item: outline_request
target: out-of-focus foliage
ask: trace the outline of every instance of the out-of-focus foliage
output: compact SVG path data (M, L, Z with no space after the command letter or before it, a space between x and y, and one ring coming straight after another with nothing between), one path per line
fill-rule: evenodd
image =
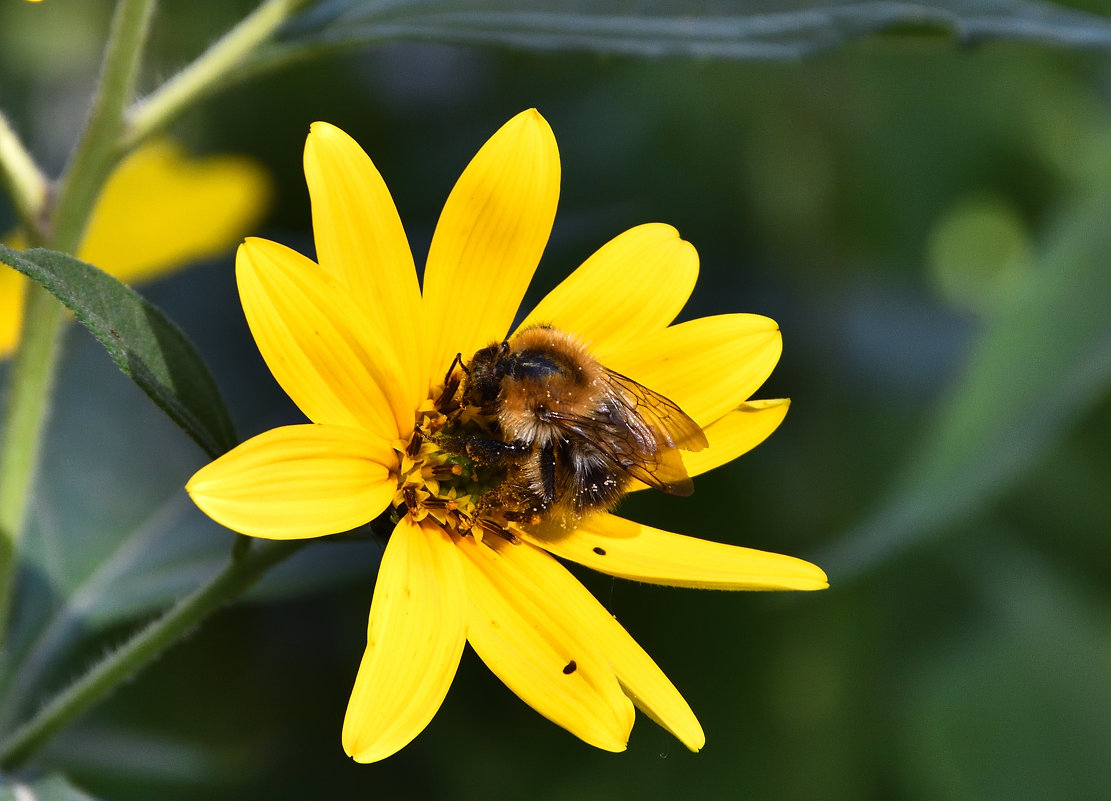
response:
M858 0L698 0L650 0L644 3L621 0L434 0L384 3L364 0L330 0L315 8L290 34L293 42L341 44L375 43L390 39L411 39L508 46L544 50L571 49L613 54L760 59L795 58L832 47L859 36L905 27L948 34L963 43L1009 39L1085 47L1111 47L1111 22L1048 3L1028 0L929 0L925 2Z
M393 189L408 231L427 237L453 180L479 143L517 110L539 106L558 136L564 172L560 215L534 290L541 294L617 229L656 219L673 224L700 250L703 274L686 316L741 310L771 315L784 329L785 355L764 395L794 399L787 421L769 441L734 465L699 479L693 499L636 496L624 511L674 530L814 558L830 571L831 590L807 596L696 593L582 576L687 695L709 736L702 754L686 754L664 732L638 725L626 755L595 753L522 706L468 654L442 713L409 748L378 766L353 765L339 747L340 722L362 648L378 543L315 544L283 569L257 603L230 609L51 745L43 761L98 797L128 799L352 797L513 798L993 799L1100 798L1111 783L1105 752L1111 729L1111 401L1108 397L1111 151L1108 57L1012 43L965 48L920 26L787 63L638 59L409 44L350 51L235 87L182 119L176 131L194 150L254 153L278 176L279 204L261 234L313 252L299 153L310 122L321 118L343 126L365 146ZM146 612L214 571L233 539L190 509L180 485L207 457L124 378L83 330L73 328L29 535L40 618L20 619L21 654L68 656L67 668L25 673L29 709L133 625L123 613L134 601ZM56 170L80 117L109 4L0 5L0 99L38 155ZM238 308L230 257L206 263L145 290L194 340L213 371L243 436L299 419L260 362ZM154 33L151 76L168 74L252 4L162 4ZM1052 4L963 3L958 10L1016 8L1073 15ZM28 43L28 35L64 45L67 60ZM80 549L60 546L79 529Z
M828 565L851 574L864 571L956 519L978 511L1026 469L1060 434L1061 430L1106 394L1111 382L1111 319L1106 302L1111 299L1111 271L1107 265L1111 246L1111 180L1106 190L1066 207L1036 263L1012 281L986 315L979 338L947 400L939 406L938 423L927 432L922 445L907 455L905 471L882 506L831 548ZM970 269L975 269L974 254L981 244L969 242Z
M27 783L19 782L8 785L0 786L0 801L92 801L90 796L74 787L63 778L59 776L50 776Z

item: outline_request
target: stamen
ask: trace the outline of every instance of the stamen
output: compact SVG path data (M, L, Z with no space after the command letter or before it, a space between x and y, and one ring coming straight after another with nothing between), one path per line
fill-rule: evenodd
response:
M445 464L425 467L423 472L429 477L440 479L446 479L452 477L458 477L463 475L463 466L455 462L455 464Z
M443 498L434 496L430 496L423 501L424 506L431 509L439 509L453 512L458 510L458 505L455 500L448 498Z

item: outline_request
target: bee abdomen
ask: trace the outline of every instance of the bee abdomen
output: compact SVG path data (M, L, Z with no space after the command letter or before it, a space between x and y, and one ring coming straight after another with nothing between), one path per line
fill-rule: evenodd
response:
M577 515L612 508L621 498L628 483L627 477L612 466L600 452L581 443L571 446L566 446L560 449L559 457L565 469L564 481L558 491L564 502L570 504Z

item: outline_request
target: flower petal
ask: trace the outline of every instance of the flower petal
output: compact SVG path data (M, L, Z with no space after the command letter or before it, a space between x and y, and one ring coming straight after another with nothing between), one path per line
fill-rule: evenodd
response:
M19 339L23 314L23 299L26 287L26 278L14 269L2 269L0 273L0 359L5 358L11 353Z
M350 289L353 300L364 315L368 336L383 346L391 347L399 363L413 366L407 372L408 380L423 393L427 387L427 378L421 375L422 355L419 351L421 340L410 332L419 318L421 299L413 258L398 212L382 177L362 148L343 131L328 123L316 122L311 126L304 153L304 166L311 202L318 264Z
M746 403L703 429L710 445L700 452L682 452L683 461L689 475L693 477L732 461L760 444L776 429L786 416L790 403L789 399L757 400Z
M578 633L599 648L630 699L660 725L675 735L690 749L696 751L704 745L705 738L701 727L689 706L659 667L616 620L573 575L539 549L520 547L512 550L512 556L535 574L547 597L557 599L563 612L574 624ZM498 547L506 551L507 546L498 543Z
M768 318L751 314L731 314L694 319L642 337L609 356L605 365L674 400L690 417L705 426L718 419L747 399L770 375L781 354L782 342L778 325Z
M468 639L483 661L514 693L544 716L590 744L608 751L624 751L634 719L634 707L620 688L602 644L587 636L578 622L585 603L581 595L565 598L561 592L573 579L553 558L525 543L511 544L493 534L476 543L470 536L456 539L463 557L470 604ZM594 607L598 603L586 593Z
M458 551L439 525L417 525L405 517L398 523L386 547L375 586L368 627L367 645L354 685L343 724L342 741L347 754L362 763L378 761L398 751L421 732L439 709L457 670L466 637L465 619L466 593Z
M215 257L231 250L263 214L272 193L271 182L265 170L250 158L226 155L191 158L172 140L157 140L135 150L112 172L94 207L78 256L128 283L159 277L200 259ZM18 341L22 314L24 277L14 270L1 270L0 275L0 359L8 357ZM18 250L28 247L25 237L16 230L5 235L2 242Z
M481 347L505 337L549 237L558 200L560 173L558 150L550 127L539 113L531 109L515 116L490 138L466 168L446 202L431 243L424 280L424 317L428 330L430 375L433 383L442 378L457 352L468 358Z
M610 352L627 342L669 325L689 298L698 274L698 256L693 246L680 238L678 232L669 225L653 223L631 228L608 242L546 296L528 316L521 325L549 324L562 330L572 332L586 343L594 356L604 363Z
M389 474L396 457L389 444L357 429L319 425L295 425L273 429L253 437L198 471L185 486L196 505L215 521L242 534L271 539L296 539L316 537L345 531L371 521L387 507L396 492L396 480Z
M705 745L705 735L699 722L687 702L663 672L650 657L617 621L614 617L607 613L596 620L584 619L584 626L595 632L594 636L606 642L605 649L622 686L636 706L647 714L652 720L675 736L691 751L698 751Z
M749 401L703 429L709 443L709 447L697 452L682 451L681 456L688 475L694 477L732 461L760 444L778 427L785 417L790 404L789 399ZM630 492L646 489L647 485L637 481L628 488Z
M362 327L363 319L344 286L323 272L315 263L284 246L267 240L248 238L237 254L237 278L244 311L260 352L277 381L298 406L314 422L365 428L391 441L411 430L418 398L404 396L402 378L404 372L389 349L378 348Z
M798 558L674 534L608 514L601 514L587 520L576 530L557 536L541 538L526 534L524 538L556 555L609 575L651 583L712 589L747 590L814 590L828 587L826 574L815 565Z
M94 207L78 256L126 282L146 280L168 272L187 263L228 252L260 218L271 193L270 178L258 164L249 158L225 155L191 159L172 140L155 141L136 150L113 171Z

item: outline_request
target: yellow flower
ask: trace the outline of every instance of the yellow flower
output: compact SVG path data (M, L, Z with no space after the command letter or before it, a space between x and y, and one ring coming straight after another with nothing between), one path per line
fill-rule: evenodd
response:
M192 160L171 140L159 140L143 146L126 158L111 175L95 205L78 257L130 284L163 276L191 262L219 255L229 249L259 220L270 195L270 179L258 164L244 157L223 155ZM18 340L22 314L24 277L12 269L0 269L0 359L9 354ZM13 248L26 247L18 235L6 238Z
M186 486L197 505L218 522L247 535L277 539L318 537L366 524L392 506L396 522L381 563L371 606L366 647L344 721L342 739L346 752L360 762L378 761L402 748L426 726L442 703L467 641L500 680L537 711L592 745L612 751L624 750L637 706L694 751L704 744L703 730L687 704L656 664L555 557L563 557L609 574L662 584L730 589L819 589L828 585L823 571L803 560L671 534L603 512L556 537L527 530L474 503L481 492L457 473L460 460L439 448L435 432L445 419L437 403L452 359L505 339L551 231L561 174L554 136L544 119L532 109L512 118L479 150L448 198L432 239L421 292L403 227L382 178L360 147L339 129L319 121L311 127L304 155L319 264L277 243L249 238L238 252L237 273L242 303L256 342L278 382L313 423L265 431L199 471ZM687 471L694 476L748 451L775 429L787 411L787 400L746 401L772 371L782 348L777 324L761 316L733 314L670 325L693 289L698 267L696 251L669 226L653 223L628 230L601 248L538 305L521 325L545 322L578 337L601 363L674 400L704 428L710 447L683 455Z

